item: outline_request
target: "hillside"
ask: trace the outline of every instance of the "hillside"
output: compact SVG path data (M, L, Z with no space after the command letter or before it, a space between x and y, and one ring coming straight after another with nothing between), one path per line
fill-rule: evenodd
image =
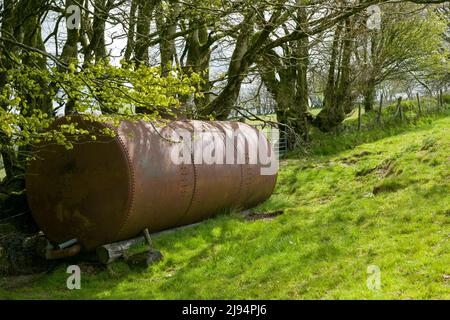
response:
M146 270L132 270L123 263L116 263L106 270L83 263L82 290L70 291L66 289L66 265L59 266L52 274L2 280L0 294L4 298L78 298L209 299L416 299L450 299L450 116L437 118L425 118L415 126L401 128L393 132L351 133L313 147L313 154L306 158L295 156L283 162L276 193L269 201L253 211L271 213L282 209L285 213L272 219L247 219L238 214L224 215L185 230L155 238L155 246L165 254L164 261ZM367 269L371 264L381 269L381 290L371 291L366 287Z

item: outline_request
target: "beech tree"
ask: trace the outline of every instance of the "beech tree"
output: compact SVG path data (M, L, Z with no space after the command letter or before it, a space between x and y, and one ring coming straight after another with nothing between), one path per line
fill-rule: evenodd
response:
M417 7L410 4L387 4L382 7L383 19L380 30L372 30L361 34L357 40L360 47L356 48L355 61L361 72L361 88L364 99L364 107L367 112L372 111L377 86L384 81L406 76L424 69L426 64L429 68L438 61L440 66L444 66L440 63L444 58L442 48L443 43L442 39L446 26L444 18L432 8L417 11Z

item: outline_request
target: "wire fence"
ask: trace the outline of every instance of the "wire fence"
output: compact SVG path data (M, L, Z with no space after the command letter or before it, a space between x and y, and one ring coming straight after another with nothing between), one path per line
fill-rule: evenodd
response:
M288 142L287 137L285 133L281 131L279 131L279 135L277 140L273 145L275 153L278 157L281 157L285 155L289 150L288 149ZM270 136L271 134L269 130L274 129L266 124L260 123L262 124L252 124L251 126L260 131L264 133L269 139L270 141Z

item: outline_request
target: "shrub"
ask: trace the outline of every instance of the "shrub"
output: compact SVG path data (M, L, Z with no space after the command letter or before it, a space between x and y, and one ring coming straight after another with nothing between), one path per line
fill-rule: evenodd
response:
M448 94L443 94L442 99L443 99L443 103L446 104L450 104L450 93L446 93Z
M403 109L404 112L411 111L416 111L418 110L417 101L411 100L403 100L401 103L401 105ZM391 113L395 113L397 110L397 102L392 103L394 104L389 105L386 109L387 111Z

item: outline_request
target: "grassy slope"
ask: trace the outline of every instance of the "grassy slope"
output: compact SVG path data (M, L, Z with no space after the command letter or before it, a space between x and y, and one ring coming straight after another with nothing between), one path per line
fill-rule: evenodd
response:
M17 288L0 291L0 297L17 298L122 298L167 299L228 298L284 299L423 298L450 298L450 282L443 277L450 274L450 117L432 120L425 120L419 125L394 131L374 131L369 134L354 133L314 146L315 156L302 160L288 160L283 164L276 193L269 201L259 207L259 212L285 208L285 214L271 221L265 220L247 222L238 215L220 216L195 227L157 238L154 243L165 255L165 261L144 271L131 270L123 263L114 264L111 268L96 275L83 274L81 291L70 291L65 288L67 275L62 265L54 273ZM366 288L367 268L371 264L381 268L382 286L381 291L371 291Z

